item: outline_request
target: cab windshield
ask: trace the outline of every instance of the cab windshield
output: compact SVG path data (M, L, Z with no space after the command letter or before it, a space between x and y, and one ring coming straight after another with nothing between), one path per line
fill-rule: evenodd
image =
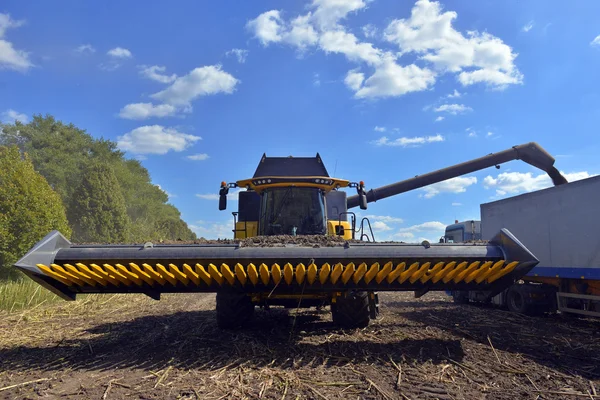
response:
M261 216L259 227L259 235L321 235L326 233L324 196L322 190L315 188L306 188L289 187L285 188L275 188L266 190L262 195L261 206Z

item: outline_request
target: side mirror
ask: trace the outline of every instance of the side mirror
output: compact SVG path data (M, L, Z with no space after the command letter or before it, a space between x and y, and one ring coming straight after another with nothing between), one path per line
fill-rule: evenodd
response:
M364 191L364 189L359 196L359 201L360 209L365 210L367 209L367 197Z
M227 197L229 189L228 186L226 186L222 185L222 186L219 193L219 210L225 210L227 206Z

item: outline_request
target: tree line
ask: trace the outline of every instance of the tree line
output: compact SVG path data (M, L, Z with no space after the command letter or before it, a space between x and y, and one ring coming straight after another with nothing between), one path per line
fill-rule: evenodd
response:
M148 241L173 240L194 240L196 236L182 219L179 210L168 202L168 194L152 183L149 172L138 160L126 159L115 142L101 138L97 139L72 124L65 124L51 116L36 115L30 123L0 124L0 278L10 276L13 269L9 267L33 245L54 228L76 243L138 243Z

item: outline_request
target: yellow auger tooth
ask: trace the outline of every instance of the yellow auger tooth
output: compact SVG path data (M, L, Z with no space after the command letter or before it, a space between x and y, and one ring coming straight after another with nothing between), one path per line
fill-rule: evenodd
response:
M211 263L208 267L208 273L210 274L211 278L215 280L219 285L223 285L224 281L224 279L221 273L220 273L215 265Z
M341 279L343 284L345 285L350 279L353 275L355 271L355 267L353 263L349 263L345 268L342 274Z
M494 274L488 277L488 283L491 283L495 281L505 275L511 272L516 268L518 264L520 263L515 261L510 263L502 269Z
M63 276L67 279L81 287L85 286L85 282L78 278L78 277L67 271L61 266L57 264L51 264L50 266L52 270L53 270Z
M337 263L334 267L332 272L331 275L331 283L336 284L341 275L343 271L343 266L341 263Z
M167 281L160 273L156 271L153 267L146 263L142 264L142 265L146 273L151 276L152 279L157 282L161 285L166 285Z
M444 268L435 274L431 280L432 283L436 283L441 279L448 273L453 270L456 264L456 262L452 261L444 266Z
M276 263L272 265L271 274L273 278L273 282L277 285L280 283L282 276L281 267Z
M222 262L221 267L221 273L230 285L234 285L235 281L235 276L228 265Z
M362 279L365 274L367 270L367 264L363 262L363 263L360 264L357 269L353 276L353 281L356 285Z
M319 272L319 281L321 284L325 284L327 281L329 277L331 270L330 264L326 263L324 264L323 264L320 271Z
M103 286L107 286L108 282L108 281L98 274L93 271L86 265L82 263L76 263L76 265L79 269L81 271L87 274L90 278L95 280L96 282L101 284Z
M450 282L457 274L461 272L467 267L468 263L469 262L461 262L452 270L445 275L442 279L443 282L446 283Z
M485 262L477 269L468 274L463 281L465 283L469 283L479 276L480 275L489 272L490 267L493 265L493 261L488 261L486 262Z
M383 269L378 272L375 279L378 284L379 284L389 275L392 270L393 264L392 262L389 262L384 265Z
M90 285L94 287L96 286L96 281L94 281L91 277L84 273L80 271L72 265L70 264L64 264L63 266L66 270L74 275L81 280Z
M138 276L140 278L149 285L154 287L154 281L150 275L142 270L137 264L133 263L129 263L130 266L135 272Z
M115 266L120 273L125 276L130 280L134 282L136 285L141 286L143 285L143 282L138 275L133 273L126 268L126 267L121 264L116 264Z
M437 272L441 270L444 265L444 262L439 262L434 265L434 267L427 271L426 272L420 279L421 283L425 283L431 279Z
M285 282L289 285L291 285L293 281L293 277L294 273L293 272L293 268L291 264L290 263L286 263L284 267L284 271L283 271Z
M263 263L262 262L259 268L259 273L261 280L264 285L268 285L270 277L270 275L269 270L267 265Z
M418 280L426 273L429 268L431 264L430 262L426 262L415 272L413 273L409 279L409 283L414 283Z
M307 279L309 284L311 285L315 282L317 274L317 266L313 263L311 263L308 268L307 275Z
M295 273L296 281L298 284L302 284L304 281L306 273L306 268L303 263L299 263L296 267Z
M185 263L183 265L183 269L188 278L196 285L199 286L200 284L200 279L199 275L195 272L191 266Z
M454 277L454 283L458 283L462 281L466 276L479 267L480 261L476 261L471 263L468 267Z
M247 275L245 270L244 272L244 268L241 263L236 263L234 269L236 278L238 278L238 281L243 285L245 285L247 280L248 280L248 274ZM249 266L248 264L248 273L251 273L250 272L250 265L254 267L254 272L256 272L256 267L252 264L250 264ZM257 277L253 278L256 279Z
M177 266L171 263L170 265L169 263L169 270L175 277L178 281L187 286L189 283L189 279L186 275L181 272Z
M113 276L109 275L103 268L96 264L90 264L90 268L99 275L103 277L105 279L112 284L116 286L120 286L121 282L113 277Z
M493 264L488 270L483 273L478 275L475 279L475 282L478 284L485 280L485 279L491 275L496 273L497 271L501 269L505 262L504 260L500 260Z
M365 274L365 278L364 276L365 283L369 284L376 276L379 271L379 263L375 262L377 263L372 264L368 271Z
M399 279L398 277L398 282L401 284L405 282L413 273L415 271L419 268L419 264L418 262L414 262L414 263L410 265L408 269L401 273Z
M258 282L258 272L254 264L250 263L247 268L247 273L249 278L253 285L256 285Z
M36 264L38 268L47 275L57 280L67 286L73 286L73 282L72 282L65 277L49 268L49 267L43 264Z
M162 264L157 263L156 266L160 273L162 277L172 285L174 286L177 284L177 280L174 275L167 270Z
M197 263L195 266L195 271L198 275L200 279L210 286L212 284L212 280L211 276L206 270L203 266Z
M394 282L400 275L405 269L406 264L407 263L403 262L399 264L398 264L394 270L387 276L387 282L390 283Z

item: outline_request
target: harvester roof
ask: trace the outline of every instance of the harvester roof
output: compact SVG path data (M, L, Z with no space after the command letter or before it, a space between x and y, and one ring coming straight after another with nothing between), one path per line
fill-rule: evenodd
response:
M282 176L289 177L303 177L307 176L324 177L330 177L319 154L317 152L316 157L268 157L264 153L254 174L253 178Z

